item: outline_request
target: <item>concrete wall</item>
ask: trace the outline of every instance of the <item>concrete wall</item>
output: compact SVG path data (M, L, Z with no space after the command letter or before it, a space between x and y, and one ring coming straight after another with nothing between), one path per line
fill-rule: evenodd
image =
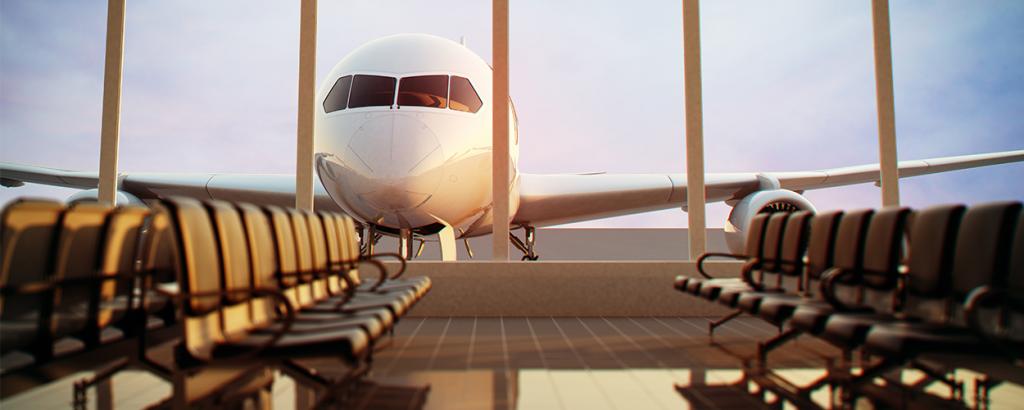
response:
M718 316L728 312L717 304L682 294L671 286L676 275L697 275L694 264L690 262L667 261L563 262L462 262L450 263L415 261L409 264L407 276L425 275L431 278L433 285L431 292L414 308L410 315L423 317L436 316L625 316L635 317L646 316L668 317L691 316ZM733 262L713 262L708 264L710 273L717 277L737 277L740 264Z

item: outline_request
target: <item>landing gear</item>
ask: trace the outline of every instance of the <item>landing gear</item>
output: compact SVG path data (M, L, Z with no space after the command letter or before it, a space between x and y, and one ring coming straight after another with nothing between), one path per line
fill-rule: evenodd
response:
M374 253L374 248L378 241L382 238L382 234L378 233L373 225L368 224L365 229L365 235L362 228L358 229L360 244L360 251L362 255L370 255Z
M512 233L509 234L512 245L514 246L524 254L521 260L526 261L537 261L539 258L535 251L535 228L531 226L524 226L525 236L525 242Z
M403 259L408 260L412 259L413 255L413 234L411 229L402 228L399 232L399 246L398 253Z

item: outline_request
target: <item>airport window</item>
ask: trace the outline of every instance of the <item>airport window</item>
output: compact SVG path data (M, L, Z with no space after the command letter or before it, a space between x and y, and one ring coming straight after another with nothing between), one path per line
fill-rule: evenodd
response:
M353 108L375 106L391 106L394 100L395 88L397 80L392 77L369 75L356 75L353 80L348 104L348 108Z
M467 78L456 76L451 77L450 109L461 111L474 113L478 111L482 105L482 101L476 92L473 86Z
M345 109L347 104L352 81L352 76L345 76L338 79L328 94L323 103L323 106L326 113L330 113L336 111Z
M399 107L404 106L415 106L441 108L447 107L448 81L448 75L431 75L427 76L404 77L400 80L397 103Z

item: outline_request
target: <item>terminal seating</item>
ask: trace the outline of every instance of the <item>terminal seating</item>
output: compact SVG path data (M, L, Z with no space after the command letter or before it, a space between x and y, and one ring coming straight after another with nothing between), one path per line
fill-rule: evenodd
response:
M765 354L801 333L811 335L842 350L840 366L829 366L829 375L801 389L783 383L765 387L799 405L806 405L810 392L826 385L840 387L845 403L862 394L885 408L905 406L907 401L933 397L920 394L925 386L938 381L950 387L951 399L963 399L963 387L951 371L964 367L984 374L986 382L974 387L977 399L983 404L989 388L1005 380L1024 383L1024 225L1020 203L995 203L966 207L957 205L939 206L915 212L900 207L815 215L773 214L766 219L760 259L769 261L773 234L767 234L774 218L786 218L779 261L793 260L792 247L800 248L795 231L805 219L809 227L802 265L802 285L761 280L737 291L738 309L785 329L777 336L758 345L757 367L747 369L755 380L772 384ZM898 380L879 385L877 379L907 366L923 371L926 381L896 389ZM745 279L753 277L747 269L774 270L772 263L749 260L743 267ZM861 373L851 371L850 357L859 350L868 363Z
M166 297L154 297L153 292L142 292L138 282L143 279L154 286L165 286L174 274L166 263L168 254L155 248L167 245L166 225L154 220L147 208L134 206L110 207L84 203L66 207L55 202L38 200L18 200L4 208L2 220L2 261L0 313L0 377L3 383L0 392L7 396L69 374L76 368L98 367L108 362L123 362L135 346L133 339L147 329L152 330L151 340L160 341L169 335L167 328L176 321ZM140 269L148 269L149 274L140 276Z
M787 213L759 214L751 222L744 255L712 253L702 255L697 262L698 271L707 279L692 278L685 276L677 277L675 285L677 289L724 305L735 310L730 314L709 324L709 334L713 334L716 328L743 313L757 314L762 299L766 296L782 294L795 295L804 291L803 271L804 257L807 241L807 225L812 215L808 212L797 212L791 216ZM711 257L729 257L746 259L741 271L741 279L711 279L704 270L703 263Z
M75 407L85 407L85 388L107 381L116 372L129 366L141 368L172 383L174 394L160 405L178 408L190 406L221 406L247 399L265 397L273 380L271 369L279 369L319 393L325 402L344 399L347 387L368 371L376 344L431 287L427 279L400 280L387 275L386 267L376 260L359 256L352 221L345 216L223 202L174 198L148 208L128 206L114 208L91 204L63 205L45 201L18 201L8 206L3 213L2 335L4 397L77 371L100 369L94 377L76 383ZM378 281L360 288L358 264L369 263L381 269ZM59 372L43 366L59 361Z

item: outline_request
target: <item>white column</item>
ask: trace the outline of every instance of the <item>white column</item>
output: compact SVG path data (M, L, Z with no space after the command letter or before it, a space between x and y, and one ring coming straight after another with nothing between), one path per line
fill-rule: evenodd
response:
M508 0L493 0L492 8L493 90L492 166L493 220L493 261L507 261L509 257L509 157L509 102L508 17Z
M689 257L693 261L706 250L705 214L704 164L702 114L701 62L699 16L699 0L683 0L683 32L685 97L686 145L687 201L686 206L688 218L689 248Z
M900 202L895 129L894 99L889 4L888 0L872 0L872 10L876 90L878 125L880 176L880 182L883 206L898 206Z
M315 78L317 15L317 0L302 0L300 15L300 33L298 97L297 138L296 177L296 197L295 206L299 209L312 210L314 197L313 160L313 138L315 107Z
M100 162L99 168L98 201L111 205L115 204L117 190L117 173L119 133L119 123L122 77L125 16L125 0L108 0L108 7L106 47L104 75L102 118L101 123Z

